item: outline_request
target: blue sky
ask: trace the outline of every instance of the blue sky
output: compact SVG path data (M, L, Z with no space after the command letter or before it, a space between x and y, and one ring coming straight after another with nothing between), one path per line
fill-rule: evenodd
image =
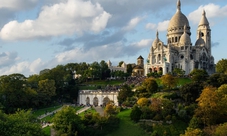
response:
M171 18L175 13L177 0L85 0L0 0L0 75L16 73L20 73L26 76L39 73L39 71L48 68L52 68L61 64L85 62L90 63L103 60L107 61L109 60L116 66L122 59L126 63L136 63L137 56L142 55L146 60L152 42L156 37L156 31L159 30L159 38L166 44L166 38L168 23ZM212 32L212 53L216 62L221 59L226 57L227 42L226 38L227 28L227 4L226 0L181 0L181 12L186 15L189 21L191 28L191 38L193 45L196 40L196 30L202 14L202 10L205 10Z

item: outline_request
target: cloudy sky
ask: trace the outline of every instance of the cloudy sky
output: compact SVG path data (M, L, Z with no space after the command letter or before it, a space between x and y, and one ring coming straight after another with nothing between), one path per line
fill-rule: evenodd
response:
M157 29L159 32L159 38L166 44L166 32L169 21L176 11L176 6L177 0L0 0L0 75L16 73L20 73L26 76L39 73L39 71L48 68L52 68L59 64L63 64L79 62L84 62L91 63L95 61L110 60L113 64L117 65L119 61L123 60L127 63L135 63L138 56L141 55L146 59L148 55L151 44L155 37ZM227 57L226 53L227 47L227 4L226 0L181 0L181 10L188 18L191 28L191 38L194 45L196 38L196 30L201 17L202 11L204 9L211 27L212 33L212 53L216 62L221 59Z

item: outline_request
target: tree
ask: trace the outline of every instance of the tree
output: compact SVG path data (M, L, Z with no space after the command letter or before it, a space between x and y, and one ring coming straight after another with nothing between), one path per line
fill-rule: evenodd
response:
M80 118L76 113L76 112L75 108L68 106L64 107L63 107L61 111L57 112L52 120L53 124L53 128L56 130L59 135L65 135L72 136L76 134L81 135L83 132L85 127L83 125Z
M225 116L227 113L226 108L227 110L227 84L224 84L220 86L216 91L218 99L218 103L217 103L219 107L220 111L219 112L220 114Z
M201 82L199 83L206 81L209 75L208 74L205 70L201 69L194 69L190 74L190 75L192 79L192 81L197 82Z
M185 73L185 71L179 68L174 68L173 72L174 74L175 75L176 75L180 77L184 75Z
M209 77L207 81L207 84L210 85L211 85L218 88L219 87L223 84L227 84L227 74L219 73L215 73L210 76Z
M107 64L103 59L100 63L101 79L107 79L105 78L110 77L110 69L109 71L108 66Z
M120 105L125 101L127 101L125 100L133 95L133 92L132 92L130 87L126 84L122 86L120 90L117 99L118 97L118 101Z
M104 112L104 116L105 114L108 118L108 116L116 115L117 114L116 105L115 107L113 103L108 103L105 108Z
M147 98L140 98L137 102L137 103L140 107L147 106L149 101L148 100Z
M187 104L195 103L195 101L200 95L203 88L202 84L201 84L197 82L192 82L190 83L184 84L180 89L180 94L181 96Z
M49 102L51 101L51 96L52 98L55 94L56 89L55 85L55 81L53 80L45 79L47 80L43 80L39 81L38 86L38 91L37 89L38 97L39 101L45 105Z
M127 72L130 76L132 74L132 70L133 70L132 64L127 64Z
M215 123L220 114L220 107L218 105L218 101L219 101L216 91L215 93L216 88L209 86L205 88L204 88L200 96L196 101L198 102L198 107L195 111L195 113L196 117L200 117L204 124L210 126Z
M171 75L171 74L167 74L161 77L161 81L162 85L168 88L168 89L172 89L172 88L176 87L177 83L177 78Z
M153 78L147 78L143 81L142 85L146 88L147 92L149 92L151 94L155 93L155 91L156 93L158 89L158 85L155 79Z
M203 133L201 129L197 128L196 129L190 128L186 128L188 129L184 132L186 133L182 135L182 134L179 136L203 136Z
M120 61L118 65L118 67L122 67L121 66L124 62L125 61Z
M227 59L222 59L218 61L216 65L216 71L220 73L224 73L227 74Z
M140 119L140 115L141 117L142 112L139 108L139 107L135 105L132 109L132 110L130 114L131 121L132 120L136 122L138 122Z
M5 75L0 77L0 100L4 107L5 112L7 113L11 113L15 112L18 108L24 109L27 108L32 107L32 102L30 101L33 96L34 94L35 96L35 91L28 86L27 85L25 76L21 74L12 74L7 76Z
M215 132L215 136L226 136L227 134L227 123L223 123L225 124L221 124L216 128Z
M5 114L0 111L0 117L1 115L0 124L0 134L3 136L45 136L44 132L43 132L40 124L38 120L32 115L31 111L19 110L15 112L17 113L6 115L8 114Z

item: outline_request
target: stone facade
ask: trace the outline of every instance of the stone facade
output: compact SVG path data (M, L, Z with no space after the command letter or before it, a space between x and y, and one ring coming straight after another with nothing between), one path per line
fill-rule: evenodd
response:
M161 71L164 74L171 72L176 68L179 68L185 71L185 74L188 75L194 68L206 70L209 74L215 73L215 69L214 58L211 53L211 30L208 21L206 17L205 11L203 11L202 16L197 29L197 39L194 46L191 41L191 37L190 26L187 18L181 11L181 4L180 0L178 0L177 5L177 10L171 19L167 31L167 44L166 44L160 40L157 31L156 38L152 44L147 60L147 64L144 66L145 74L146 75L151 72L157 72Z
M79 91L78 100L78 104L88 105L99 106L105 106L109 101L113 101L116 106L120 105L118 103L117 95L118 97L118 91L110 91L94 90L81 90Z

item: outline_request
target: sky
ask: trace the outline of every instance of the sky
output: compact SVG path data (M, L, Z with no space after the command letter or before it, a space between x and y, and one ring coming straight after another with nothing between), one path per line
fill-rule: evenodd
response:
M84 62L91 63L95 61L99 62L102 60L106 61L110 60L115 66L121 61L127 63L136 63L136 59L141 55L146 60L152 43L156 36L156 32L159 31L159 39L167 43L166 37L168 24L170 19L176 12L176 6L177 0L0 0L0 75L7 75L15 73L20 73L28 77L34 74L39 74L40 70L53 68L59 65L64 65L68 63L77 63ZM181 0L181 12L188 18L191 29L191 36L192 44L196 43L196 32L203 10L206 10L206 15L211 27L212 45L212 51L216 64L222 57L226 59L227 45L227 4L226 0Z

